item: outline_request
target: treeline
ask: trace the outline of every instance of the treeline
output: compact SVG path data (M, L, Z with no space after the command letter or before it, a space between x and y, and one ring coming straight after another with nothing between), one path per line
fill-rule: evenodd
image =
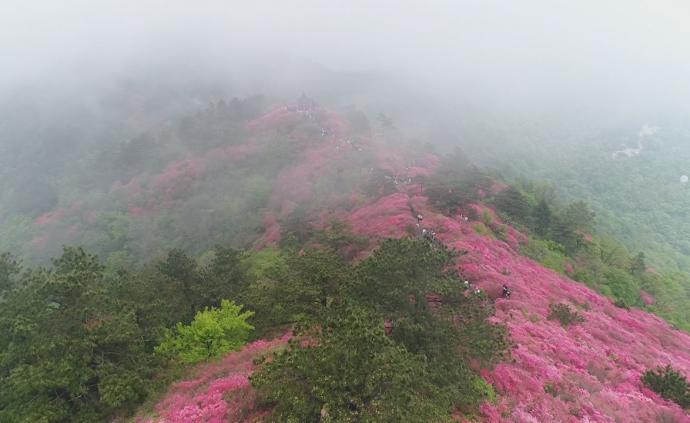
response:
M355 265L348 262L338 235L321 238L322 249L269 249L251 253L220 247L198 260L174 249L163 258L133 269L105 267L97 257L70 246L47 267L25 267L8 253L0 258L0 420L4 422L36 421L51 422L93 422L129 414L148 397L168 385L186 364L213 358L237 348L250 339L280 333L292 326L298 336L285 351L267 362L253 380L265 404L276 408L276 418L308 421L326 413L334 419L381 419L426 421L444 418L457 409L471 414L482 400L493 398L493 391L478 374L479 364L490 366L506 349L505 330L486 321L494 310L478 296L466 295L458 274L447 270L453 253L418 240L408 239L384 242L370 258Z
M681 274L654 271L647 266L645 252L631 253L620 241L598 233L594 214L587 202L579 201L562 204L553 185L520 179L509 185L502 184L498 176L474 167L464 156L460 150L449 156L440 167L438 172L427 181L426 193L432 203L444 213L462 213L482 222L476 227L500 238L503 234L502 227L492 222L490 216L477 216L470 204L480 201L493 206L504 220L530 235L530 241L522 247L522 253L553 269L584 283L610 298L620 307L641 307L658 314L677 327L690 331L690 291Z

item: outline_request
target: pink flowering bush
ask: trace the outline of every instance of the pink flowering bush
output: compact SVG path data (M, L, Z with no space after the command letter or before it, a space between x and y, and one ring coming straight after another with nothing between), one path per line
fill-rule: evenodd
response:
M263 412L255 409L256 396L249 383L249 377L254 369L253 360L262 355L266 355L275 349L285 345L291 336L289 332L273 340L259 340L245 346L239 351L231 353L218 361L201 365L193 369L191 378L175 383L168 392L154 407L155 416L140 416L136 421L140 423L148 422L173 423L192 423L196 422L213 423L250 420L263 414Z
M50 225L59 221L63 219L67 216L67 212L64 208L59 208L53 211L45 213L36 218L35 223L39 226L45 226Z

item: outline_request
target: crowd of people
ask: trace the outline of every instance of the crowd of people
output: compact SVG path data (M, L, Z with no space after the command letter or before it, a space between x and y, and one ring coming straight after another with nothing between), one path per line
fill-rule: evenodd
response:
M417 221L416 225L420 232L422 238L428 241L433 244L437 242L442 242L436 237L436 232L430 229L425 228L422 226L423 218L422 214L417 213L415 216ZM474 295L479 295L483 292L480 288L473 285L469 281L465 280L464 285L466 289L471 291ZM503 283L501 293L501 298L509 299L512 294L512 292L509 287ZM463 215L460 216L463 221L467 221L469 219Z

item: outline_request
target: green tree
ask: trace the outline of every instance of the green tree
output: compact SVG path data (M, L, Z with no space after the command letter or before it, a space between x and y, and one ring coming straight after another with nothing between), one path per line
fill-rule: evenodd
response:
M549 233L551 225L552 214L550 206L544 198L542 198L534 209L533 212L533 216L534 226L536 234L542 237L546 237Z
M467 165L462 157L456 155L456 161L446 161L440 166L439 170L426 181L424 191L430 202L437 208L448 215L452 215L456 213L458 209L475 201L479 198L478 194L480 190L486 190L491 184L490 179L483 173L475 167L471 165Z
M473 165L461 149L456 148L452 154L444 160L434 174L425 181L425 194L436 208L449 215L455 214L458 209L477 200L479 191L488 189L492 183L491 179L483 172Z
M494 199L494 203L498 210L508 215L512 219L517 222L525 224L528 223L530 215L530 206L524 194L518 189L512 186L510 186L497 194Z
M299 248L312 237L314 230L309 221L308 215L308 211L303 205L293 210L281 224L282 229L281 244L282 247L292 247Z
M376 117L377 120L382 128L388 130L394 129L394 125L393 120L390 116L387 115L382 112L379 112Z
M246 291L239 298L257 314L254 322L259 332L269 328L294 323L301 320L317 321L326 309L342 301L342 290L345 283L351 277L352 270L336 252L327 248L316 250L307 250L300 253L291 252L281 259L280 266L274 269L275 273L266 275L251 282Z
M451 399L430 383L425 374L426 365L423 359L408 352L385 335L383 321L361 308L348 308L342 312L324 321L320 331L306 335L314 346L302 346L299 341L293 341L286 351L278 354L258 372L252 376L252 383L267 401L275 404L272 418L278 421L370 422L394 422L405 421L414 422L443 421L450 417Z
M630 262L630 266L629 268L630 272L634 275L639 275L645 272L647 267L646 265L645 256L644 252L640 252L634 256Z
M107 295L102 266L96 257L75 248L66 248L62 256L54 261L51 269L37 269L23 272L17 287L9 292L0 310L0 421L7 422L33 421L48 422L87 422L103 420L116 410L132 406L140 401L145 395L149 379L158 367L155 361L147 352L142 331L138 324L133 308Z
M505 328L486 321L494 310L481 296L463 295L464 286L457 274L448 268L454 255L445 248L432 246L419 239L385 240L372 255L349 271L350 266L337 262L337 256L316 256L302 266L299 286L309 287L305 296L291 296L287 304L303 302L316 318L302 320L302 338L295 341L285 353L280 354L257 374L254 382L264 398L276 406L278 420L310 421L319 418L331 421L441 421L455 408L471 413L482 400L492 397L492 389L468 366L471 359L490 366L506 349ZM396 368L407 375L401 379L395 372ZM388 335L384 330L384 322L390 325Z
M242 262L244 255L242 251L230 248L220 246L216 246L213 251L213 258L211 264L200 270L202 285L198 287L199 295L202 306L219 306L221 298L237 298L247 287L249 282Z
M21 271L21 266L18 260L12 255L8 253L0 254L0 302L7 291L8 292L16 286L18 277Z
M564 246L567 253L571 255L573 254L584 245L584 238L582 234L578 232L574 226L567 220L560 215L555 215L552 220L551 231L551 236L553 240Z
M640 305L639 292L640 287L637 281L625 269L613 268L609 268L604 272L602 280L605 285L605 288L610 292L605 292L614 298L619 306L628 307L635 305Z
M181 291L184 297L187 301L186 311L184 321L188 321L192 318L196 309L203 304L201 297L201 292L203 285L196 261L180 249L172 249L168 253L165 259L158 264L158 269L161 274L167 277L172 281L180 286Z
M563 220L573 229L584 233L590 233L594 231L594 220L595 214L586 202L582 201L577 201L568 205L568 206L562 213Z
M245 321L255 313L249 311L241 312L242 306L236 305L231 301L222 299L220 308L208 308L197 313L189 326L178 323L174 331L168 332L162 343L156 348L156 352L167 357L178 358L185 363L195 363L217 357L225 353L239 349L247 342L250 332L255 328Z

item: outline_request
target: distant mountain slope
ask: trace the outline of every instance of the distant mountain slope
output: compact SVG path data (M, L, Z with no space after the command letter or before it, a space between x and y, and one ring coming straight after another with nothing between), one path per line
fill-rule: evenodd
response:
M690 228L687 212L690 207L689 184L681 182L681 177L690 173L688 166L690 158L690 134L684 121L670 121L659 124L659 128L645 125L643 121L603 130L599 127L589 128L566 128L559 132L542 133L518 127L505 132L515 135L513 140L501 140L492 144L490 153L485 154L482 163L499 169L510 178L526 177L530 179L550 181L563 198L586 200L597 214L597 222L600 229L621 241L633 252L644 251L651 264L658 269L687 272L690 268Z

